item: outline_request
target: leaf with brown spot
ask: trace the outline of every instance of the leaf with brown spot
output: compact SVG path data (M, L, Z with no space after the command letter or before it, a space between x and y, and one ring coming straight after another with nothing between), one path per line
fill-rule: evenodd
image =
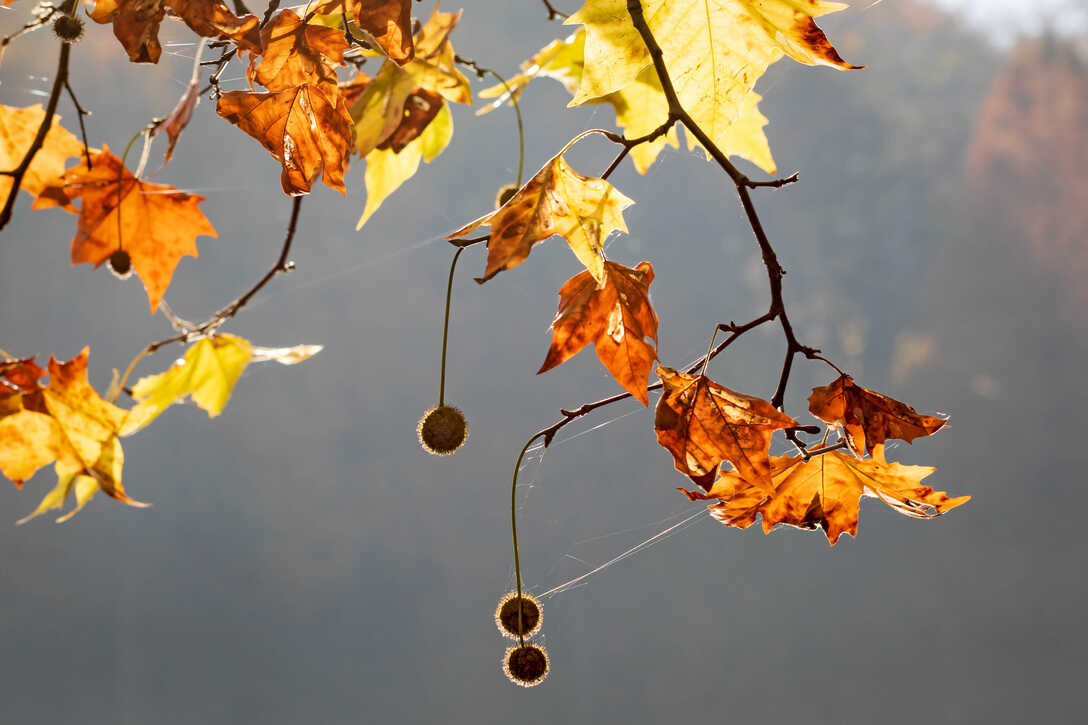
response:
M561 364L575 355L590 343L594 344L598 357L619 384L644 404L648 406L647 379L657 356L657 317L650 303L648 289L655 276L650 262L641 262L634 269L609 261L604 262L605 285L600 287L589 271L582 272L567 281L559 290L560 301L556 317L552 325L553 339L545 361L537 374L545 372ZM653 344L646 343L646 338L652 339Z
M83 145L77 138L60 125L60 115L55 115L41 147L36 154L21 182L20 188L35 196L39 195L52 180L64 173L67 159L82 155ZM0 170L14 170L19 166L31 146L45 116L45 110L39 103L22 108L0 105ZM13 184L11 176L0 176L0 207L5 203Z
M443 107L444 101L440 95L422 88L418 88L408 96L404 106L404 112L400 124L375 148L382 149L392 149L395 153L399 153L412 141L419 137Z
M308 83L319 88L331 99L336 98L338 81L336 68L344 64L343 54L349 47L342 30L306 23L289 8L279 12L260 32L261 48L250 52L251 61L246 72L251 88L256 81L274 93Z
M941 429L946 423L946 419L919 414L910 406L879 393L855 385L851 376L843 375L828 385L814 388L809 398L809 408L811 413L829 425L842 431L851 450L859 457L872 452L873 448L889 439L901 439L910 442L917 438L930 435Z
M118 436L127 416L127 412L102 399L87 381L88 348L84 348L80 354L64 364L51 358L49 365L49 384L40 392L46 408L42 412L25 409L0 419L0 471L18 485L32 476L39 468L54 461L60 487L66 491L64 496L57 502L57 489L50 493L34 515L50 508L59 507L73 488L60 486L66 480L78 476L90 477L104 493L124 503L142 506L127 495L122 484L123 453ZM84 503L91 494L77 492L77 497Z
M334 104L316 87L305 83L296 87L272 93L233 91L222 94L217 105L217 113L259 141L282 164L281 185L285 194L294 196L309 193L319 175L326 185L345 194L344 174L351 147L351 118L341 98Z
M769 492L773 490L769 452L772 435L775 430L796 426L796 421L778 410L765 400L731 390L702 375L693 375L660 365L656 371L663 383L663 392L655 410L655 429L659 443L673 454L676 469L705 489L709 489L721 463L727 460L751 482Z
M768 533L779 523L806 529L822 528L832 547L843 533L857 535L859 502L862 495L879 498L901 514L915 518L934 518L968 501L971 496L953 497L920 483L936 468L886 462L882 444L874 447L872 459L859 459L848 453L836 451L813 457L806 463L800 457L780 456L771 458L773 491L769 494L734 470L724 473L707 493L683 491L690 500L717 500L709 508L712 516L726 525L744 528L754 523L757 514L762 516L764 533Z
M613 230L628 232L621 211L635 202L616 190L607 180L583 176L572 169L560 153L549 161L500 208L477 219L446 237L450 239L464 236L483 225L491 226L487 264L483 275L475 281L483 283L500 272L517 266L527 258L534 245L556 235L564 236L575 254L600 285L605 283L603 244Z
M137 178L107 148L93 154L91 169L82 163L69 170L49 193L40 195L33 208L70 205L72 200L81 199L77 231L71 246L72 264L89 263L98 267L120 248L126 251L147 292L152 313L156 310L182 257L199 255L194 239L202 235L217 237L216 231L198 207L205 197L187 194L167 185L148 183Z

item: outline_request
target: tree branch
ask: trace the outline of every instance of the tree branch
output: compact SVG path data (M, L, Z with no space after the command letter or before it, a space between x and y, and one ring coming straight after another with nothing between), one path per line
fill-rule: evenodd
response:
M559 18L565 19L569 17L568 14L556 9L549 0L542 0L543 3L547 11L547 18L549 21Z

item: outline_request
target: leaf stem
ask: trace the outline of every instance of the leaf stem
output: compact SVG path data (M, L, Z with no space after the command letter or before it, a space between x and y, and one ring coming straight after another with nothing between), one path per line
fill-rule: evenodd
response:
M452 292L454 274L459 258L466 247L459 247L454 255L450 266L445 303L444 324L441 356L440 387L439 407L444 405L448 337Z
M525 455L531 445L540 435L539 433L531 437L524 445L516 461L512 478L511 491L511 527L518 607L518 639L520 647L524 645L522 610L523 606L522 593L522 575L520 563L519 548L517 530L517 517L516 498L518 474Z

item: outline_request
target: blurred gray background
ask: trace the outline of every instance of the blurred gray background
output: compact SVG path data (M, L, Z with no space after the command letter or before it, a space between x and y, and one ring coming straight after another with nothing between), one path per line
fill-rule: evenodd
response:
M934 522L905 519L872 499L863 501L859 537L829 548L821 533L725 529L673 490L684 484L651 432L652 413L628 400L568 425L546 455L531 454L519 498L525 583L542 595L693 516L665 536L544 601L544 640L554 664L549 680L531 691L510 686L498 671L504 645L491 620L496 599L513 586L507 486L521 444L565 408L619 391L590 351L539 378L559 285L580 268L560 239L537 247L528 263L478 287L484 249L463 254L453 304L448 399L468 414L472 436L455 458L428 457L416 444L415 421L437 398L443 296L451 250L439 237L487 210L517 164L512 115L504 110L480 118L456 107L453 145L390 199L361 233L353 229L362 208L361 164L350 170L348 199L322 186L303 203L293 274L273 281L227 329L262 345L324 343L326 350L301 366L252 365L215 421L192 405L177 406L126 444L125 486L152 509L130 509L100 496L70 522L56 527L47 516L15 528L52 484L48 468L19 490L0 484L0 722L114 723L629 722L796 720L843 723L1074 722L1083 717L1085 546L1077 512L1088 503L1082 470L1086 375L1088 79L1083 3L1037 3L1029 14L993 1L966 17L911 0L860 1L821 22L846 59L870 67L848 74L779 62L758 85L779 170L801 172L799 185L757 193L757 206L786 269L786 304L802 338L854 373L860 383L952 419L948 431L889 451L889 457L940 468L926 483L974 500ZM638 203L625 214L632 234L613 239L608 256L624 264L653 261L662 361L678 366L701 354L714 322L749 319L766 308L767 290L756 247L729 183L699 156L669 149L645 178L625 164L612 181ZM143 345L170 332L161 315L150 318L141 283L67 262L74 217L30 210L26 194L0 240L0 346L16 354L66 358L91 345L91 381L101 390ZM182 260L166 298L181 316L200 320L247 287L276 259L289 210L273 158L203 103L160 182L202 194L219 239L199 239L200 258ZM88 108L91 143L119 149L144 121L169 112L191 74L192 36L170 21L162 35L171 42L157 67L129 65L107 27L94 26L74 50L73 85ZM453 39L458 51L504 72L567 29L546 21L539 2L470 2ZM610 108L564 109L569 97L557 83L541 79L524 96L530 172L582 128L612 124ZM713 363L710 374L731 387L769 397L776 383L783 344L777 328L754 333ZM0 70L0 97L9 106L43 102L56 58L45 31L13 43ZM787 410L804 416L809 389L831 379L824 365L800 362L790 383ZM600 173L615 149L587 139L568 158L584 174ZM182 350L174 346L140 366L138 375L161 371ZM0 12L4 35L24 21L25 6ZM242 65L231 65L226 88L242 88ZM74 128L75 111L62 99L65 127Z

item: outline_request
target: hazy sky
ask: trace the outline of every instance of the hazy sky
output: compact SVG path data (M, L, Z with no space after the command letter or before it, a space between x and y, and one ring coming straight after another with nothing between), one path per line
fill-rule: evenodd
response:
M1056 21L1060 29L1073 28L1083 29L1088 19L1088 0L1033 0L1027 3L1020 0L989 0L982 2L975 0L932 0L933 4L963 13L976 26L984 29L1003 41L1008 41L1021 32L1037 30L1048 22ZM895 0L882 0L889 3Z

